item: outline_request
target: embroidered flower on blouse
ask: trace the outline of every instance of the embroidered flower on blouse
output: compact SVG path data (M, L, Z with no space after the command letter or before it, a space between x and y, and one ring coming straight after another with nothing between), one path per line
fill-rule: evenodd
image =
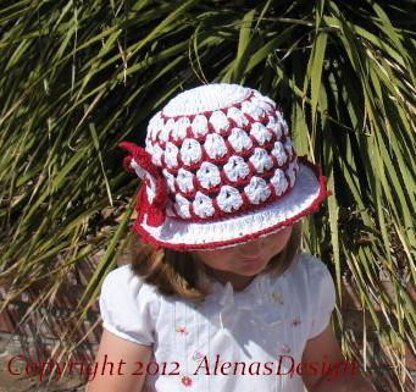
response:
M186 327L184 326L179 326L176 328L176 332L177 332L183 335L187 335L188 333L188 331Z
M299 317L297 317L293 319L292 322L292 326L295 327L296 327L301 324L301 321Z
M187 387L190 387L192 384L192 379L188 376L183 376L181 380L182 384Z

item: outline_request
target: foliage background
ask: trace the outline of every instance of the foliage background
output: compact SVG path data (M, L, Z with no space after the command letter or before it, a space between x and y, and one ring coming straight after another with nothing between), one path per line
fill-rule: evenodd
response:
M334 194L322 211L306 223L305 247L322 258L331 267L338 290L340 310L346 282L363 311L364 321L372 324L396 385L402 385L406 374L404 360L405 348L416 353L416 267L415 205L416 185L415 2L317 0L233 1L90 0L54 1L27 0L13 1L0 0L0 226L1 285L8 288L2 302L2 308L36 285L38 295L30 313L43 304L52 307L69 278L83 280L78 273L100 249L99 263L83 283L84 290L71 319L82 320L96 299L102 280L122 251L133 209L132 197L138 184L120 169L122 153L115 146L124 139L143 142L147 120L170 98L181 90L203 83L221 81L244 84L258 89L280 103L290 125L298 152L321 164ZM343 315L338 311L337 325L342 334L345 353L356 355ZM70 330L61 334L73 340ZM364 332L364 354L368 354Z

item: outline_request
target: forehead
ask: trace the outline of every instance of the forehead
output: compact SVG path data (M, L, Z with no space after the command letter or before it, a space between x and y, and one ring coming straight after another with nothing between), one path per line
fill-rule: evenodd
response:
M292 226L287 226L276 232L268 234L264 236L247 241L243 243L226 247L217 248L200 250L193 251L193 253L197 254L216 255L214 254L230 253L237 252L246 247L256 243L261 242L261 244L266 245L270 243L278 242L280 238L286 237L292 230Z

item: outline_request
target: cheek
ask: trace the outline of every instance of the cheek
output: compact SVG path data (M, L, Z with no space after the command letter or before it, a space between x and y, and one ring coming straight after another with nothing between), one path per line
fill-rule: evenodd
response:
M269 247L268 248L273 251L280 252L287 244L290 238L292 231L290 227L272 235L269 242L268 243Z
M205 264L210 267L215 269L219 269L222 267L226 266L229 262L235 258L235 253L234 249L230 248L229 249L209 251L207 252L199 251L201 252L196 252L198 258Z

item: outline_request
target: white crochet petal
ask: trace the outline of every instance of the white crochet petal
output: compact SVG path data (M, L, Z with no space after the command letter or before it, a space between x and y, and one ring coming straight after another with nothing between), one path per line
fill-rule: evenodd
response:
M159 110L150 120L148 126L150 128L154 128L161 119L161 113Z
M141 167L133 158L130 163L130 165L133 169L138 177L142 179L146 179L145 178L148 173L148 172Z
M237 189L230 186L226 185L221 188L221 191L217 197L217 201L218 205L222 211L229 213L237 210L243 205L243 200Z
M227 130L229 124L226 114L221 111L214 111L211 115L210 120L209 120L216 132L219 133L223 131Z
M223 168L226 175L230 180L234 182L246 177L250 174L250 169L249 167L242 157L236 156L232 156L224 166Z
M298 161L298 160L297 156L294 161L294 168L296 172L296 174L298 173L300 169Z
M244 150L250 149L251 148L253 144L250 138L247 133L243 130L239 128L233 128L229 137L228 136L228 140L233 148L237 153L241 153Z
M193 178L194 177L193 173L182 168L181 167L178 171L177 179L176 179L180 190L185 193L194 191L194 187Z
M221 183L221 179L220 172L217 166L209 162L202 162L200 169L196 173L197 178L203 187L207 189L214 187Z
M287 160L287 156L283 145L280 141L276 142L275 142L273 150L272 149L271 154L275 156L278 162L279 166L281 166L285 164Z
M145 150L151 155L153 155L154 148L154 144L150 139L146 139L145 142Z
M292 156L294 152L294 149L292 141L289 139L285 142L284 146L287 152L290 156Z
M267 98L257 94L251 99L251 103L259 107L265 112L273 112L275 109L275 104L272 100L268 99L264 99Z
M179 194L176 194L175 199L174 207L179 216L185 219L186 219L191 217L190 210L190 203L186 198Z
M203 115L196 115L192 123L192 131L195 136L196 137L205 135L208 131L208 122L207 118Z
M255 150L254 154L250 157L250 161L253 165L258 173L262 173L265 171L270 170L273 166L273 161L266 150L261 148L255 148Z
M186 117L181 117L176 121L174 126L172 130L172 138L177 141L185 139L187 135L187 129L190 125L190 120Z
M142 176L144 177L140 176L145 181L146 187L146 192L148 201L151 205L155 197L156 193L156 183L154 177L147 172L147 171L143 169L133 160L132 161L132 166L135 170L137 175L137 170L136 165L139 166L141 173L145 175Z
M252 90L254 93L254 95L251 100L254 101L258 101L264 103L266 106L266 104L273 109L274 111L276 107L276 103L270 98L266 96L264 96L257 91L256 90Z
M244 116L243 112L238 109L234 107L230 107L227 112L227 116L235 121L238 127L242 127L249 124L249 123L248 119Z
M258 204L263 202L270 196L271 192L267 185L266 181L264 179L257 177L252 177L249 184L244 188L244 190L252 204Z
M193 203L193 209L196 215L202 218L210 217L210 216L214 215L215 211L215 208L213 207L212 200L206 195L201 192L197 192L195 196L195 199Z
M161 116L161 111L160 111L154 115L149 122L147 134L147 138L148 137L154 140L155 140L158 134L163 127L164 125L164 121L162 117Z
M283 132L282 125L280 121L276 117L272 116L268 116L268 122L266 126L269 129L275 134L277 139L280 140L282 136Z
M287 177L288 175L290 187L293 187L296 180L295 162L291 162L289 165L287 170L286 171Z
M209 157L212 159L223 157L228 151L227 147L224 140L222 136L218 134L208 134L204 145L206 151Z
M201 160L202 152L201 147L198 141L191 139L188 138L184 140L180 150L181 158L184 163L188 165L192 164L193 163L198 162Z
M282 126L283 130L283 134L286 136L289 136L289 129L286 121L282 116L281 121Z
M164 153L162 149L158 144L154 144L151 158L153 164L157 166L161 166L161 160L163 153Z
M173 193L176 191L175 186L175 180L176 182L175 176L166 169L165 170L164 168L162 172L166 180L166 182L170 191Z
M260 145L262 145L271 140L273 136L271 132L267 130L267 128L262 124L258 122L257 122L253 124L251 129L250 134L253 135Z
M175 125L175 121L173 119L169 119L159 134L159 139L165 142L167 142L172 131Z
M241 108L243 112L247 114L255 120L259 120L263 117L265 113L263 109L254 102L248 101L244 101Z
M170 168L177 167L178 165L178 156L179 150L177 146L172 143L168 142L167 141L165 148L165 156L164 154L166 165Z
M284 172L280 169L276 169L275 173L271 179L270 180L274 188L277 195L279 196L284 192L285 192L288 186L288 182Z

